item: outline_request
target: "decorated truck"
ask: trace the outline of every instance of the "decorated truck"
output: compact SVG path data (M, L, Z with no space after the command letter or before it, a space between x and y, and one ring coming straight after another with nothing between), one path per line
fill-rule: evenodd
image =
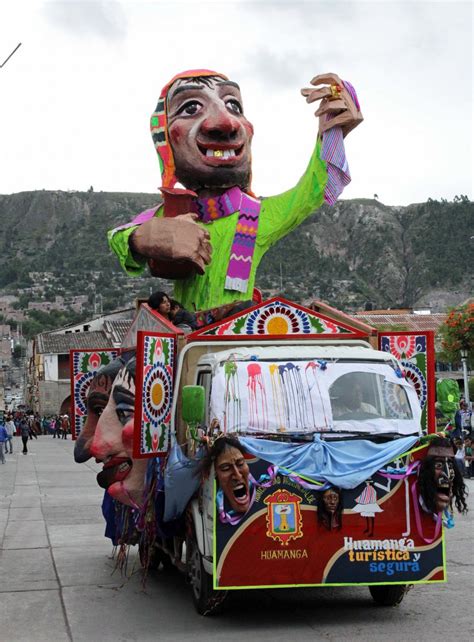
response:
M255 588L366 585L377 604L396 605L413 584L446 581L443 526L453 526L452 503L461 513L466 510L464 485L454 466L450 441L434 432L434 398L433 337L431 333L382 333L320 302L307 309L278 296L186 335L143 303L117 355L104 351L72 352L73 427L76 462L94 456L105 465L97 480L106 491L103 506L108 535L119 548L119 559L129 544L138 544L143 567L174 564L188 576L197 612L207 615L221 608L229 591Z

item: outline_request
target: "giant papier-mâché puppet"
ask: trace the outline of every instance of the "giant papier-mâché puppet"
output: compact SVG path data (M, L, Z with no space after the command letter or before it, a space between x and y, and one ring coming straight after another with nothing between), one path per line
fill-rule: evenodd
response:
M296 227L325 202L333 204L350 180L343 142L343 137L363 120L353 86L333 74L318 75L310 82L314 87L301 90L308 103L322 100L316 115L319 119L319 130L314 151L304 174L295 187L277 196L257 199L251 191L251 146L253 127L244 114L239 86L222 74L207 70L192 70L177 75L163 88L156 109L151 118L151 132L161 165L164 205L143 212L133 221L109 232L109 243L129 275L140 275L148 262L152 274L176 279L174 295L188 310L205 310L234 302L252 299L257 267L268 249ZM291 144L289 123L283 123L278 133L284 146ZM178 181L185 189L175 187Z

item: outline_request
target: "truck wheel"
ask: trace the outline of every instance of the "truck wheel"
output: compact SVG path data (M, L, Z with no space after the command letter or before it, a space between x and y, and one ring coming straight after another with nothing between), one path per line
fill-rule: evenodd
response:
M369 586L369 590L372 597L376 604L380 606L396 606L401 603L408 590L408 585L375 585Z
M191 585L194 605L197 611L200 615L210 615L218 613L222 608L224 600L227 596L227 591L215 591L213 588L213 578L205 571L200 551L197 543L194 537L187 539L186 543L187 557L187 572L188 580Z

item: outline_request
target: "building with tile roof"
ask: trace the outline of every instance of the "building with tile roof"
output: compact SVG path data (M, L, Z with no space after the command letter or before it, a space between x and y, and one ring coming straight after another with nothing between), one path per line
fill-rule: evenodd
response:
M41 333L34 338L29 347L30 354L26 400L27 406L41 415L52 415L69 413L70 407L70 350L94 350L115 348L121 345L123 338L130 327L135 311L134 307L100 316L84 322Z

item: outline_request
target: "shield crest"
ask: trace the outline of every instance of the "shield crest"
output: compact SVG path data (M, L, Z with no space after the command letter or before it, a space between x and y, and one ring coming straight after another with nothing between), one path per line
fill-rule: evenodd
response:
M281 488L265 498L264 502L267 506L267 512L266 516L267 526L267 536L279 542L283 545L287 545L292 540L297 539L303 536L302 525L302 518L299 504L302 500L302 498Z

